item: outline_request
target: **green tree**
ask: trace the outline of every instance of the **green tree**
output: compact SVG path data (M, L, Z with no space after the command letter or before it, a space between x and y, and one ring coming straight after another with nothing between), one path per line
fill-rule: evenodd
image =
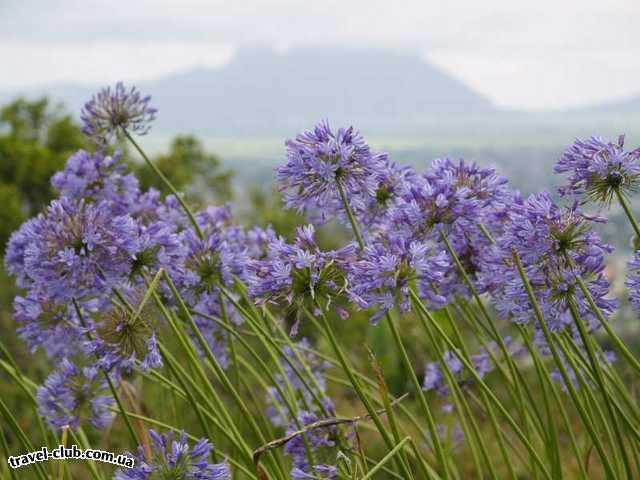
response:
M182 135L175 138L172 142L168 153L157 156L153 161L158 167L180 191L184 191L197 201L207 201L212 200L223 202L231 199L233 195L231 180L234 173L230 170L222 170L219 158L215 155L205 151L201 141L192 136ZM137 172L142 188L148 188L152 186L159 189L165 194L169 193L146 164L141 164Z
M61 107L52 107L47 98L31 101L20 98L0 109L0 201L3 206L0 218L0 252L3 250L10 234L24 219L37 213L49 202L53 195L50 179L55 172L63 167L69 155L76 150L88 146L85 138L77 124Z

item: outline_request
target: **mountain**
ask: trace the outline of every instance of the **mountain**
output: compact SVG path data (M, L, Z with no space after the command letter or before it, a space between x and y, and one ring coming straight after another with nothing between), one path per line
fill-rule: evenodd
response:
M391 133L441 119L494 112L494 108L488 100L459 81L416 55L380 50L366 50L330 48L304 48L280 54L268 49L241 49L227 65L216 69L201 68L138 84L140 90L153 96L153 103L159 110L156 131L177 132L188 131L205 135L269 134L291 133L328 117L334 125L352 123L363 129ZM82 105L99 86L92 88L67 85L6 94L1 101L22 93L30 97L43 94L63 103L72 111L78 111Z

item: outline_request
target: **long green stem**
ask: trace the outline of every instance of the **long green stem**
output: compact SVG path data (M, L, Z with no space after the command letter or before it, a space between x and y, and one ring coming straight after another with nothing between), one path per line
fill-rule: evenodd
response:
M615 192L619 202L623 209L629 221L635 232L636 237L640 239L640 226L634 216L632 212L629 204L623 193L617 188L613 190Z
M575 275L577 282L591 309L613 342L620 353L624 356L627 361L636 372L636 373L640 374L640 362L632 352L631 353L625 344L612 328L609 322L605 317L601 310L597 305L586 285L580 275Z
M25 449L25 452L30 452L34 451L34 448L30 441L9 409L0 397L0 415L5 418L5 425L7 425L13 432ZM47 476L44 468L41 463L36 463L34 466L37 476L42 480L46 480Z
M504 461L507 466L510 477L515 480L517 478L510 458L507 453L503 435L501 430L497 422L494 411L484 392L480 391L480 397L482 405L489 418L498 442L499 448ZM471 363L471 357L465 341L458 327L451 314L449 307L446 307L445 312L450 326L461 349L467 360ZM493 468L491 463L489 462L490 469L493 474ZM484 443L481 439L481 445L484 449ZM490 349L485 347L488 353ZM529 434L526 430L524 434Z
M562 478L562 467L558 445L558 436L556 430L556 421L552 414L550 403L547 393L547 388L550 390L556 405L559 410L568 435L570 439L571 445L579 467L582 479L586 479L587 475L583 463L579 460L581 457L579 448L565 408L555 385L545 365L536 349L535 349L526 329L522 326L518 326L520 334L533 361L540 383L547 416L547 421L550 440L549 451L550 460L554 466L553 476Z
M336 182L339 193L347 214L347 215L360 249L363 250L365 245L363 238L356 220L347 198L341 181L337 180Z
M1 427L0 430L0 444L2 445L2 449L5 455L7 462L8 462L10 455L10 453L7 441L5 436L4 431ZM10 476L12 480L17 480L16 474L13 468L9 468Z
M377 428L385 443L391 451L394 447L394 442L382 422L377 412L374 408L368 396L364 391L353 373L352 369L344 353L339 345L336 337L326 315L322 312L320 316L328 340L344 372L347 376L352 386ZM399 462L402 470L407 479L413 477L409 467L402 458ZM393 439L397 442L401 439Z
M176 198L185 212L198 236L200 239L204 239L204 235L196 220L194 215L186 203L182 196L168 179L149 158L146 154L126 129L122 129L125 136L131 143L141 156L146 163L161 180L170 191Z
M405 437L397 443L395 447L386 454L366 475L361 478L361 480L367 480L373 477L382 467L386 463L394 456L400 452L404 447L406 443L410 440L410 437Z
M437 427L424 393L408 355L398 330L389 312L386 315L386 320L397 348L400 353L402 363L408 372L422 411L425 416L433 445L445 479L449 479L449 470L437 429Z
M486 393L489 399L497 408L500 413L507 421L520 440L534 460L546 478L551 480L551 477L545 465L529 440L509 413L490 388L478 374L475 369L458 350L455 345L437 322L433 318L431 314L424 305L415 291L410 288L410 296L419 309L423 312L437 331L439 336L444 340L448 347L456 356L478 384Z
M523 428L526 436L529 437L529 418L522 392L522 388L517 368L504 342L504 340L498 331L493 320L489 314L474 284L463 265L443 229L440 229L440 235L464 282L471 292L495 339L495 340L501 351L509 369L511 376L511 381L514 387L515 397L521 419L523 423ZM537 479L537 474L534 467L535 461L531 457L533 477Z
M424 314L418 308L418 317L429 342L433 349L449 386L461 426L470 449L474 465L478 478L482 478L484 474L480 464L478 448L481 450L483 459L489 468L493 478L495 478L494 470L481 437L479 427L460 387L444 357L444 350L429 326ZM471 427L467 426L467 417Z
M526 274L518 254L514 249L512 256L528 296L529 300L533 307L535 316L538 323L542 329L546 342L550 349L555 362L561 374L575 406L583 420L585 426L601 459L607 474L607 478L615 478L614 472L611 466L607 455L601 443L601 440L595 430L591 419L588 415L573 385L572 380L558 352L553 338L545 320L532 287Z
M597 358L591 343L591 339L588 333L573 301L569 301L569 306L574 322L577 327L582 343L587 353L588 359L597 384L601 392L607 411L609 417L613 427L614 433L628 478L632 478L630 465L625 446L614 410L611 404L607 390L605 386L603 373L601 369L600 362Z

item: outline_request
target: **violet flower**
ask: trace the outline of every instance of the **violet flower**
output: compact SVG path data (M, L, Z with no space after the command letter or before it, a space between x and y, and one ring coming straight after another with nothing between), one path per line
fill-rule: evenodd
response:
M559 192L563 195L571 194L584 195L587 200L606 205L610 203L617 190L622 194L634 192L640 183L640 149L629 151L624 151L624 135L620 135L617 143L606 142L600 137L591 137L586 140L576 140L564 153L553 169L555 173L569 173L568 184L560 188Z
M85 104L81 114L81 119L83 123L83 132L98 145L102 146L108 143L113 136L121 129L143 135L149 132L151 122L155 119L156 109L150 106L151 96L142 96L134 86L127 90L122 82L118 82L113 90L109 87L102 89Z
M298 212L312 215L321 223L344 211L343 201L339 188L343 190L346 201L350 203L357 197L368 195L375 198L376 191L375 173L380 163L387 155L372 152L362 136L353 127L341 128L334 132L330 128L328 122L324 121L316 125L313 131L308 130L301 133L293 140L287 141L287 164L277 168L278 189L283 192L286 208L295 208Z
M100 429L107 427L112 422L113 414L111 410L115 403L107 388L106 382L100 370L94 367L80 368L64 358L58 368L51 373L37 392L38 412L53 429L60 430L66 426L75 429L87 422Z
M156 478L182 480L231 480L231 471L227 463L210 463L209 458L214 446L206 439L201 439L194 446L189 446L186 435L182 433L177 439L172 432L168 434L159 434L151 429L149 433L151 437L151 458L147 458L144 446L139 446L134 468L120 469L115 472L114 480L152 480Z

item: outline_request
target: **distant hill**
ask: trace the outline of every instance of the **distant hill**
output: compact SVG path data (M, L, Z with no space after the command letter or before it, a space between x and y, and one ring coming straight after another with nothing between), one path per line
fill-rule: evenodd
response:
M198 69L139 84L141 90L152 95L159 112L156 128L167 132L188 131L205 135L273 134L290 133L326 117L334 124L352 123L368 130L394 132L442 117L491 113L495 110L488 100L461 82L415 55L379 50L355 50L332 48L305 48L281 54L268 49L241 49L227 65L216 69ZM45 94L56 100L64 102L71 111L77 111L96 88L66 85L21 92L5 92L0 99L5 100L19 94L30 96Z

